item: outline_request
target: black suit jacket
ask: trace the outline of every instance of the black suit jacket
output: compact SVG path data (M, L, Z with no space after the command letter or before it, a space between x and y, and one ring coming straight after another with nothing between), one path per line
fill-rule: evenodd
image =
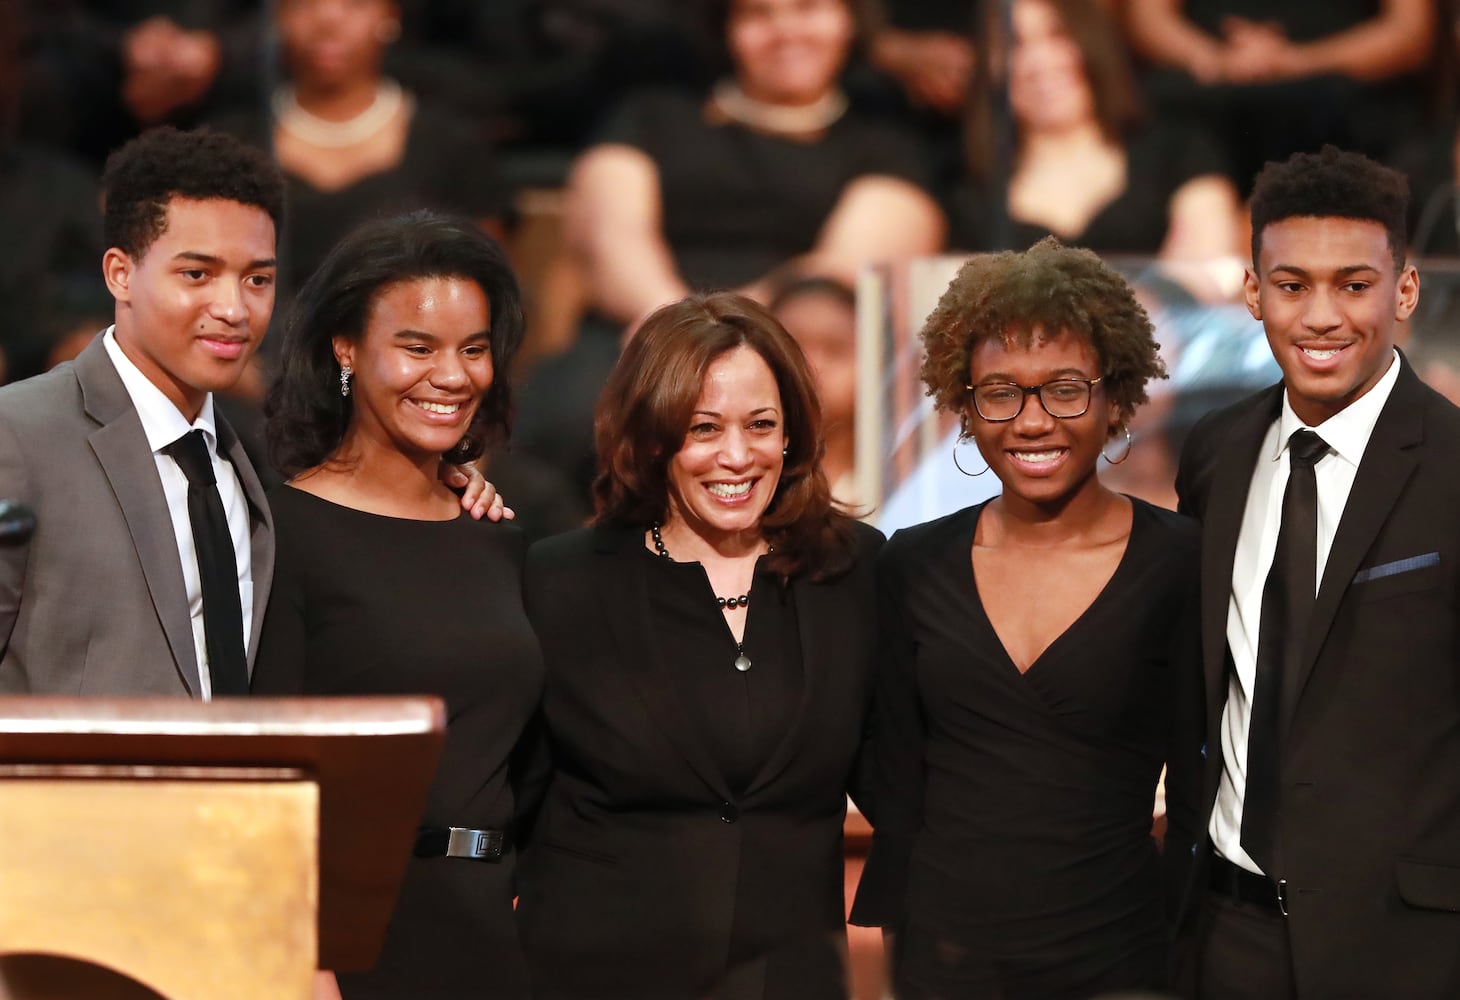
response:
M1300 997L1431 998L1460 996L1460 614L1460 410L1426 387L1403 359L1397 383L1374 428L1337 530L1322 580L1300 671L1284 679L1280 833L1284 849L1292 955ZM1220 725L1228 687L1226 629L1234 557L1249 486L1261 441L1281 406L1281 384L1204 419L1192 432L1183 454L1177 484L1182 509L1203 520L1202 620L1205 700L1204 734L1194 733L1168 781L1200 781L1203 816L1210 816L1222 767ZM1188 932L1201 902L1208 850L1203 828L1200 841L1185 848L1195 860L1184 910Z
M803 685L793 724L743 794L734 796L677 698L672 672L683 665L664 662L653 641L641 530L587 529L542 541L530 549L526 572L527 609L543 645L547 674L542 712L551 772L520 866L519 927L538 998L616 997L646 1000L721 997L809 1000L846 997L842 835L845 800L863 733L872 675L874 612L872 563L883 536L859 524L857 565L847 574L829 583L792 580L803 656ZM738 932L757 958L729 968L732 927Z

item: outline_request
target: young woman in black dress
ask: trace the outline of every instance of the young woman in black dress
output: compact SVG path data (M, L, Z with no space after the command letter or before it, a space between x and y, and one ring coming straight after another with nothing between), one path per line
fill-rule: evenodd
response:
M537 1000L842 1000L846 998L842 833L847 794L872 685L874 596L871 562L882 536L836 510L819 460L823 447L812 373L792 338L763 307L737 294L685 298L652 314L634 337L600 397L597 427L599 459L595 526L534 544L525 574L528 612L543 644L546 675L543 708L548 768L543 803L524 850L518 916Z
M902 1000L995 998L1053 1000L1165 985L1168 949L1159 854L1151 835L1154 792L1197 668L1196 586L1198 531L1194 521L1105 489L1095 472L1102 452L1120 462L1130 443L1124 429L1152 377L1164 375L1149 321L1126 284L1092 254L1045 239L1030 250L975 259L961 270L924 327L924 380L940 408L955 412L1004 491L990 501L893 535L878 562L880 661L871 750L875 835L852 920L892 931L896 995ZM1182 792L1168 804L1171 824L1193 824L1196 808ZM981 465L968 448L963 468Z
M524 1000L529 995L526 970L513 927L512 848L470 856L452 848L449 828L506 832L515 808L507 761L539 698L542 659L521 602L522 538L513 526L474 521L436 475L440 461L466 462L480 453L487 437L505 431L509 409L507 369L524 332L516 282L501 250L469 221L421 213L365 225L340 242L305 286L286 336L282 370L269 399L271 455L289 481L270 495L278 547L274 583L254 679L254 693L330 695L432 693L446 701L449 729L414 850L378 963L370 973L338 975L339 996L398 1000L474 996ZM334 983L325 981L316 995L329 996Z

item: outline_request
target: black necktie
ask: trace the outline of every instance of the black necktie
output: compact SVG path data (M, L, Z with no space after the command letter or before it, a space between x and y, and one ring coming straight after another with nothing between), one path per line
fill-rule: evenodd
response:
M1282 501L1281 522L1273 562L1263 590L1256 667L1248 735L1246 783L1240 837L1242 848L1270 878L1281 878L1277 824L1280 802L1280 742L1283 677L1297 671L1316 591L1317 491L1314 465L1330 449L1316 433L1305 429L1296 431L1289 440L1290 473Z
M213 696L248 694L248 683L237 566L230 532L203 432L195 428L163 449L178 465L188 479L187 505L201 583L207 661Z

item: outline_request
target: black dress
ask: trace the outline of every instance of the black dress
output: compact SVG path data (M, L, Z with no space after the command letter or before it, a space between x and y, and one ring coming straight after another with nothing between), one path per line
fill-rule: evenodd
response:
M506 829L515 813L508 761L540 694L543 666L521 599L522 538L511 525L476 522L464 514L451 522L390 518L340 506L291 487L280 487L270 493L277 543L275 578L253 681L255 694L347 695L432 693L447 702L448 732L422 820L424 826ZM411 859L379 960L372 972L338 976L346 998L526 998L529 994L526 968L516 937L512 908L515 856L509 852L500 864L447 858Z
M925 154L914 137L880 121L849 111L811 143L760 132L735 123L716 124L705 120L704 100L679 92L644 92L627 100L605 123L596 143L629 145L645 153L657 167L664 239L685 282L695 289L733 288L759 278L793 258L809 252L847 186L863 176L888 176L925 188L931 186Z
M970 558L981 505L893 535L879 563L881 673L874 710L873 763L874 844L857 895L852 922L899 929L895 982L900 1000L931 998L1086 998L1108 991L1162 987L1166 981L1168 945L1158 850L1150 835L1153 796L1177 713L1174 702L1184 671L1198 676L1197 576L1198 528L1186 518L1133 499L1133 522L1127 548L1112 578L1087 610L1022 675L1007 655L981 605Z
M1099 210L1079 234L1057 234L1063 242L1107 254L1155 255L1161 248L1168 232L1171 197L1186 183L1201 176L1222 176L1228 172L1225 156L1206 133L1193 127L1155 123L1126 138L1127 180L1124 190ZM1006 211L1007 187L965 181L955 187L950 200L950 245L963 251L1024 250L1051 233L1045 226L1011 217L1001 243L1000 213Z

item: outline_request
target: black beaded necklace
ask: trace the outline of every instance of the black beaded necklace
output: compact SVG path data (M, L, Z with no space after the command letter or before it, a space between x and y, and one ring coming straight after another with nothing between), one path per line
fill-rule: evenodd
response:
M722 610L726 609L747 608L749 601L749 593L729 598L716 596L718 607ZM667 560L672 558L662 540L660 524L654 523L651 527L651 537L657 555ZM743 641L736 642L737 656L733 664L736 670L743 673L751 669L751 660L745 655Z

